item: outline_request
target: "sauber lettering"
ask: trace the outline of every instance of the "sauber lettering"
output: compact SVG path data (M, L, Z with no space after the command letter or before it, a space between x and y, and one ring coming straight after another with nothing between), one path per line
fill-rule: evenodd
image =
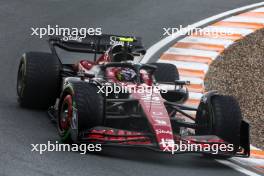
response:
M155 130L157 134L171 134L172 136L172 132L168 130L156 129L158 130Z
M118 37L116 36L110 36L110 45L124 45L124 42L120 41L118 41Z

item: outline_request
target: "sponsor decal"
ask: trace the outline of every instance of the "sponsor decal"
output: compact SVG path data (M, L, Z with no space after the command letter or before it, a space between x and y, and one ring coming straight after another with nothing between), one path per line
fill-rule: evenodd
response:
M163 113L165 112L159 111L160 112L152 111L151 113L153 117L153 118L158 119L167 118L166 114Z
M171 134L172 136L172 132L168 130L156 129L158 130L155 130L157 134Z
M122 45L123 47L124 43L125 42L117 40L120 39L116 36L110 36L110 45Z
M154 119L156 120L154 120L156 124L155 125L167 126L167 122L164 120Z
M114 36L110 36L110 45L122 45L123 46L125 42L134 42L134 38L128 37L122 37Z

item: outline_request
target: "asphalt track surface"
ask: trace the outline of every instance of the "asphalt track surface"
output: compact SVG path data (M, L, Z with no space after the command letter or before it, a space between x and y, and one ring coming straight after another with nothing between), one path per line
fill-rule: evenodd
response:
M133 34L144 37L144 43L147 48L162 38L163 27L177 27L181 25L185 26L210 16L245 5L260 2L255 0L223 0L219 1L201 0L168 0L132 0L101 0L93 1L81 0L77 1L69 0L47 0L43 1L37 0L0 0L0 81L1 85L0 100L0 176L18 176L22 175L33 176L39 175L43 176L60 175L68 176L89 175L101 176L106 175L112 176L149 175L189 175L244 175L210 159L203 158L199 154L177 155L167 155L146 150L130 149L119 149L111 148L104 151L102 155L89 154L83 155L73 152L48 152L42 155L31 151L30 143L47 143L48 140L55 141L59 139L55 127L48 118L45 112L22 109L18 106L15 87L17 67L21 54L29 50L44 51L48 50L47 42L31 35L30 27L43 27L49 24L67 27L102 27L104 33L121 34Z

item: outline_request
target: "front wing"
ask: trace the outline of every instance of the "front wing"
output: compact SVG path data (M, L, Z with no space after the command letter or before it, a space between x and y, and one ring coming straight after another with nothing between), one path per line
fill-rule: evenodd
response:
M195 144L199 144L203 148L208 146L213 147L220 146L221 144L228 145L228 143L218 137L214 135L202 135L200 136L196 135L184 136L174 135L174 141L163 141L165 146L163 149L160 149L160 144L157 143L155 139L155 135L153 134L141 132L131 131L106 127L95 127L83 133L80 142L85 143L99 143L106 146L115 146L138 147L142 147L149 148L153 150L163 152L176 154L177 153L207 153L216 154L215 151L209 150L211 151L201 150L179 150L178 147L176 151L175 145L179 146L180 145L188 144L190 146ZM228 151L218 151L217 154L220 155L228 155L244 157L248 157L250 149L249 148L249 141L247 141L247 135L245 131L248 131L244 128L247 128L245 123L242 123L244 126L242 130L244 133L241 137L241 146L240 150L236 153Z

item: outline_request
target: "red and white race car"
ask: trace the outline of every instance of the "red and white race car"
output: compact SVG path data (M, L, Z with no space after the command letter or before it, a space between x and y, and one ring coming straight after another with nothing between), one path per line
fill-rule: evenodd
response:
M189 107L183 104L188 98L187 81L180 81L176 66L165 63L142 64L138 62L146 52L141 43L141 39L136 37L108 35L92 36L84 38L80 41L65 41L60 37L53 37L49 39L51 53L35 52L28 52L23 55L19 67L17 85L17 90L20 106L30 108L49 108L49 115L56 120L60 137L64 142L85 143L98 143L106 145L129 146L141 146L157 150L177 153L184 152L199 152L214 156L230 157L235 156L249 156L249 125L242 118L238 103L233 97L220 95L216 92L208 92L202 98L198 108ZM180 151L176 146L180 144L198 144L203 148L193 151ZM89 54L90 58L73 63L63 64L63 59L67 57L78 58L83 54ZM212 150L204 150L205 147L220 146L232 146L232 150L219 151L215 156ZM196 118L185 112L192 111L196 112ZM63 51L71 53L62 55ZM78 55L73 57L72 53ZM165 87L161 85L171 85ZM169 89L167 87L174 87Z

